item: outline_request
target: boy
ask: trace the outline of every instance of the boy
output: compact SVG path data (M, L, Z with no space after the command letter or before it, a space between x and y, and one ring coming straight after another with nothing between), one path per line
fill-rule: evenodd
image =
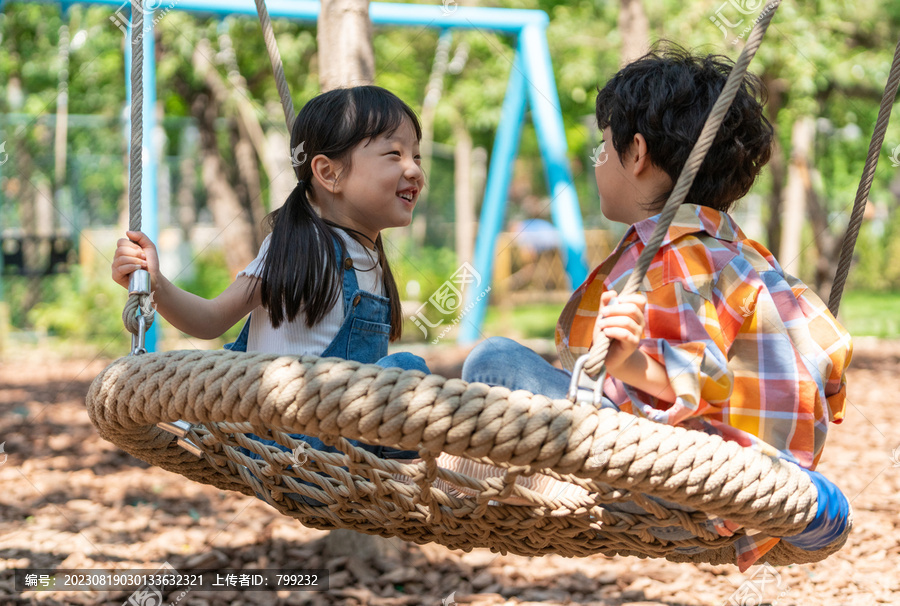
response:
M797 279L784 273L768 249L746 237L726 211L747 193L769 157L774 131L763 113L764 88L758 77L747 75L692 186L642 284L642 294L611 300L624 286L655 227L660 213L734 64L727 57L695 56L675 46L652 52L619 71L597 95L596 116L605 140L613 145L594 167L605 217L631 225L614 251L573 294L557 324L556 340L562 366L571 370L577 357L588 352L595 336L603 332L610 340L603 404L663 423L704 431L794 462L808 470L814 469L822 453L828 422L840 423L844 415L845 371L851 355L850 338L816 295ZM564 398L572 373L557 369L526 348L507 339L492 338L475 347L464 365L462 378ZM747 567L778 541L757 536L736 547L740 566Z

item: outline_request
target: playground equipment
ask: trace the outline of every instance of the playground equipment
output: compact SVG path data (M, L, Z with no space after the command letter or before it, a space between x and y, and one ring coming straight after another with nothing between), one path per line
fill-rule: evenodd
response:
M553 222L561 236L566 271L572 284L580 284L587 276L583 223L567 156L567 144L546 36L547 14L537 10L488 8L432 5L371 3L368 10L373 24L426 27L441 29L479 29L497 31L517 36L517 43L488 172L473 261L474 270L489 280L493 273L497 236L503 229L509 186L526 110L530 107L544 165ZM142 30L132 44L125 44L126 70L130 73L132 56L139 51L143 61L141 85L144 107L154 107L156 87L155 47L152 33L155 6L162 11L178 10L217 15L252 15L258 13L250 0L180 0L172 5L160 2L142 2ZM154 111L142 111L142 137L129 143L147 149L140 163L140 171L147 176L141 182L142 230L154 241L158 240L157 165L150 135L155 127ZM267 16L316 21L320 4L312 0L271 0L264 9ZM465 304L473 305L460 325L459 341L467 344L476 341L489 303L488 297L478 298L478 292L465 292ZM79 3L107 5L116 9L110 20L124 31L130 32L134 19L128 20L127 0L85 0ZM148 351L156 351L155 328L151 327L145 340ZM130 105L137 84L127 78L127 98ZM283 104L289 97L286 84L279 84L279 94ZM266 38L267 48L271 49L275 39ZM63 9L74 3L65 0L60 3ZM47 2L53 0L17 0ZM6 0L0 0L1 11Z
M660 424L595 406L418 373L327 358L212 352L174 352L130 356L116 361L94 380L87 398L88 412L101 435L135 456L198 481L260 497L280 511L318 529L341 527L418 542L436 541L452 548L487 547L504 553L582 555L598 553L662 557L676 561L734 562L734 543L754 529L775 537L792 537L819 523L837 491L826 480L814 481L797 466L700 432ZM679 178L625 293L636 291L715 136L778 5L776 0L755 26ZM900 78L900 48L898 44L865 166L829 307L835 315ZM802 548L782 539L765 557L771 565L818 561L843 546L852 525L849 512L815 542ZM417 449L422 461L407 464L381 459L349 444L348 438L401 449ZM517 481L540 474L580 489L548 498ZM490 466L497 472L478 478L441 468L446 457L459 457ZM148 287L136 287L125 313L129 330L139 335L141 299L149 295ZM597 343L580 362L592 377L601 374L609 341ZM312 434L347 454L321 453L290 437L289 433ZM709 518L724 518L742 526L732 537L719 536L708 527ZM132 205L140 210L139 172L132 170ZM274 40L262 0L256 0L266 37ZM276 440L283 448L264 445L243 435L250 432ZM440 489L447 483L474 492L474 497ZM672 538L659 530L686 529L691 537ZM497 501L514 495L532 505L508 505ZM274 43L268 46L278 78L280 62ZM314 508L291 495L308 496L324 504ZM262 457L258 461L243 454L249 449ZM131 124L139 128L139 108ZM132 149L133 169L140 150ZM141 82L136 60L134 82Z

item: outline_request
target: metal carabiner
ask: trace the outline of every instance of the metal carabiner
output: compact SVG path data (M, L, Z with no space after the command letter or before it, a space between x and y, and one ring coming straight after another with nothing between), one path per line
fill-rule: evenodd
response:
M137 310L138 322L138 331L137 335L132 334L132 347L130 355L138 355L147 353L145 345L146 321L140 309Z
M143 296L150 295L151 291L151 284L150 275L147 270L137 269L131 273L129 280L129 295L136 295ZM143 310L139 307L136 311L139 326L137 335L132 335L132 342L131 355L137 355L147 353L145 347L146 320L143 314Z
M567 395L567 397L572 403L576 403L578 399L579 385L579 380L585 364L588 359L590 354L584 354L577 359L572 372L572 377ZM603 384L605 380L606 372L605 367L603 371L596 381L594 386L592 403L598 407L602 406L603 388Z

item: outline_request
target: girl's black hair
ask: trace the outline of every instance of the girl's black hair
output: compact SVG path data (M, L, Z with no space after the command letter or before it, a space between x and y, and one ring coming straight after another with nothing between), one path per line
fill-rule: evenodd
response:
M613 146L621 157L630 148L636 132L645 137L651 162L666 172L675 183L734 65L728 57L720 55L696 56L674 43L662 40L647 54L622 68L597 94L596 113L599 129L611 126ZM684 202L727 211L735 201L746 195L762 168L770 159L774 130L762 112L766 97L765 86L757 76L747 73ZM648 210L661 210L671 190L650 203Z
M341 300L342 276L334 246L338 242L343 255L347 254L344 244L332 227L316 213L309 199L313 179L310 159L320 154L344 162L345 170L349 170L350 151L358 144L381 135L391 136L407 119L413 124L417 138L421 140L421 127L413 110L393 93L377 86L361 86L332 90L318 95L306 103L294 120L291 136L291 146L294 169L299 182L283 206L267 216L272 232L260 285L262 305L267 309L273 326L278 327L284 320L293 321L300 312L305 313L307 326L311 328L325 317L329 310ZM400 298L379 233L375 243L391 310L390 341L400 338L402 327ZM350 235L362 243L353 231L347 230Z

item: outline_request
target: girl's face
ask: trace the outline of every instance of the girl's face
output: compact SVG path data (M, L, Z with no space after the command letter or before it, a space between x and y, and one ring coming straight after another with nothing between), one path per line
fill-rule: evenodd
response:
M381 135L358 144L351 152L349 164L344 166L337 179L338 186L333 197L322 206L322 210L332 216L327 218L365 234L374 240L382 229L410 225L412 213L424 184L424 175L420 166L419 143L412 123L407 119L390 135Z

